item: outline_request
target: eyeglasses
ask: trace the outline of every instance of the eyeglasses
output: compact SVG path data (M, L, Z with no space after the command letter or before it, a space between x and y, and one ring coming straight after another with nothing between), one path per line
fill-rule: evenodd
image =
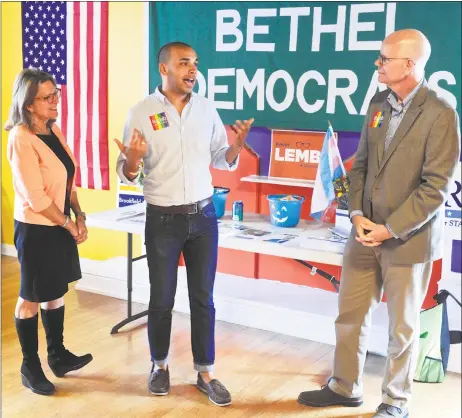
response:
M383 66L390 62L390 61L395 60L410 60L410 58L404 58L398 57L400 58L387 57L381 54L379 54L378 60L380 64L381 65Z
M59 100L61 96L61 89L57 88L55 92L52 94L48 95L44 97L43 98L39 97L34 98L34 100L41 100L45 101L49 104L52 104L54 100Z

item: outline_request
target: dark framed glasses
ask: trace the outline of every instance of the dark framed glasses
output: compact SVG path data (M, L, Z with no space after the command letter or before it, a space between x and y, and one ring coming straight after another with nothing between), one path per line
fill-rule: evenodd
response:
M378 59L379 62L382 66L394 60L410 60L410 58L398 57L387 57L383 55L380 52Z

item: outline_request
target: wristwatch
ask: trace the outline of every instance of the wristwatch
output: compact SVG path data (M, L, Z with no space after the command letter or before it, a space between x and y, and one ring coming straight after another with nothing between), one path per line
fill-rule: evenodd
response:
M77 211L75 215L76 217L76 218L80 216L83 217L84 220L86 220L86 213L82 211L78 212Z

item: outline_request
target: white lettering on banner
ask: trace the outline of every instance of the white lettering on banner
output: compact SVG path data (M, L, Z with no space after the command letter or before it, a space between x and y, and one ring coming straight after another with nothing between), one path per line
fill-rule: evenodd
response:
M372 98L377 92L377 90L382 91L386 90L388 88L385 84L378 82L378 71L374 71L371 82L368 89L365 97L360 111L360 115L365 115L369 106L370 102Z
M350 70L329 70L327 104L326 113L331 114L335 113L336 101L336 97L341 97L347 109L349 114L356 115L357 112L350 97L356 90L358 86L358 79L355 73ZM349 80L349 85L346 87L337 87L337 80L343 78Z
M321 34L326 33L335 33L335 51L344 51L344 42L346 19L346 6L339 6L338 9L337 20L336 24L321 24L322 11L322 7L314 7L313 31L312 46L312 51L320 51L320 42Z
M273 17L277 16L277 9L249 9L247 19L247 34L246 51L259 51L274 52L275 48L275 43L256 43L254 40L255 35L258 34L264 35L265 34L269 34L269 25L256 25L255 20L256 17Z
M390 34L395 31L396 8L396 3L387 3L386 17L386 21L385 36L387 36Z
M242 32L238 29L241 19L240 15L238 11L233 9L228 10L217 10L216 31L216 51L227 51L229 52L238 51L241 47L243 43L243 36ZM224 36L234 36L236 40L232 43L224 43ZM225 22L224 19L227 18L231 18L233 22Z
M447 71L437 71L428 77L428 84L431 89L435 90L438 96L446 100L449 104L449 105L455 109L457 108L457 99L452 93L439 86L438 82L442 80L447 82L448 85L456 85L456 80L453 74ZM375 70L370 84L360 111L360 115L365 115L369 106L370 101L377 92L377 88L380 92L387 89L386 85L378 82L378 72Z
M216 108L234 110L234 102L228 101L215 101L215 94L220 93L228 93L228 85L215 85L215 77L226 76L235 76L235 68L225 68L223 69L209 69L208 74L208 98L215 103Z
M359 15L361 14L383 12L385 8L384 3L375 3L373 4L351 4L349 34L349 44L348 48L350 51L365 50L380 50L383 38L382 35L379 40L373 41L358 41L358 32L375 32L375 22L359 22Z
M455 109L457 106L457 99L453 94L439 86L438 82L443 79L449 85L456 85L456 80L453 74L447 71L438 71L429 76L428 83L431 88L434 89L438 96L444 99Z
M272 53L278 48L275 42L263 42L260 38L264 35L271 35L272 28L286 24L289 32L288 52L296 52L298 48L298 38L299 22L302 17L305 28L307 19L312 14L312 28L311 51L319 52L321 48L321 35L333 34L336 42L324 42L327 49L338 51L375 51L380 50L382 39L395 30L396 10L396 3L372 2L362 4L338 5L336 22L332 22L332 17L323 18L323 7L313 7L313 14L310 7L292 7L249 9L245 10L244 23L240 12L234 9L216 10L216 52L238 52L244 45L245 51ZM314 69L306 69L297 82L287 71L280 69L268 74L264 68L257 69L251 78L244 69L221 68L208 70L207 80L199 71L197 77L199 94L205 96L208 88L208 96L215 104L218 109L244 109L244 90L249 99L256 95L256 111L264 111L266 102L273 111L281 112L287 110L295 100L303 112L310 114L318 112L324 108L326 114L333 114L338 111L337 98L340 98L349 115L354 115L365 115L369 106L370 101L377 91L384 91L387 87L378 81L378 73L374 71L365 95L361 102L354 104L352 98L358 88L358 76L350 69L330 69L327 77ZM431 74L428 79L429 86L433 89L454 108L457 108L457 97L444 87L457 85L457 80L453 73L443 70ZM228 83L216 84L216 77L235 76L235 99L215 101L215 94L229 94ZM311 79L319 86L327 86L321 97L310 97L308 83ZM275 86L278 81L285 84L285 88L277 88L281 92L285 91L284 100L277 102L274 95ZM371 15L385 14L383 29L377 26ZM339 79L346 80L346 86L340 87ZM366 32L369 40L359 39ZM316 54L308 57L310 62L315 60ZM348 32L346 35L346 23L349 18ZM257 23L257 19L265 19L263 23ZM311 43L305 39L305 46ZM345 35L349 40L345 45ZM246 29L240 28L242 22ZM273 19L279 15L282 19ZM331 5L324 7L333 9ZM277 40L282 37L272 37Z
M325 101L320 99L316 100L314 104L308 104L305 98L304 90L307 82L311 79L315 80L318 85L326 85L326 82L324 78L319 72L314 70L311 70L304 73L301 77L297 85L297 100L299 104L303 111L307 113L315 113L321 109Z
M279 70L271 74L267 82L266 91L266 97L269 105L276 111L281 112L289 108L294 98L294 83L289 73L283 70ZM281 103L277 103L274 97L274 88L277 80L280 79L284 80L286 87L286 95L284 99Z
M257 110L264 110L265 96L265 69L258 69L250 82L245 72L243 69L238 69L236 72L236 110L244 110L244 105L243 103L244 89L250 98L257 89Z
M290 17L290 26L289 47L289 51L293 52L297 50L298 32L298 27L299 17L304 16L310 16L310 7L290 7L286 8L280 8L280 16L286 16Z
M337 6L337 21L333 23L322 22L323 7L313 7L311 51L320 52L321 34L335 34L335 51L343 51L345 47L347 13L350 9L349 24L349 33L348 50L379 50L384 36L394 31L396 12L396 3L382 3L353 4L348 8L344 5ZM246 40L245 45L246 51L267 52L274 52L276 48L275 42L256 42L255 35L269 35L272 27L276 25L280 26L282 20L268 19L278 16L278 8L270 8L254 9L250 8L246 11L247 15L247 24L244 32L240 28L242 17L239 11L234 9L216 10L216 52L234 52L240 50L244 44L244 35ZM310 7L283 7L279 9L279 17L290 17L288 50L292 52L297 51L299 18L310 16ZM385 31L376 30L375 22L367 21L360 21L360 14L368 13L385 13ZM358 41L358 32L373 32L377 40L373 41ZM256 24L256 18L267 18L267 24ZM225 42L225 37L232 38Z
M207 91L207 87L205 78L201 72L199 71L197 71L196 78L198 86L198 94L202 96L206 96Z
M208 98L213 101L218 109L232 109L243 110L246 105L244 101L244 89L250 99L255 93L257 97L257 106L256 110L261 111L265 110L265 101L274 111L281 112L293 105L294 99L300 108L306 113L315 113L320 111L325 107L326 114L332 114L338 111L337 98L341 98L347 111L351 115L358 115L356 108L360 109L360 114L365 115L371 99L378 92L387 89L386 85L378 82L378 75L376 70L372 75L367 92L355 108L351 96L355 94L358 87L358 77L353 71L344 69L334 70L328 70L328 83L322 74L315 70L308 70L300 76L295 90L295 82L287 71L279 70L267 75L264 69L258 69L250 79L244 69L224 68L221 69L208 69L208 88L205 77L199 71L197 74L198 94L205 96L208 89ZM428 81L429 87L435 90L439 96L445 99L453 108L457 108L457 101L455 96L437 83L443 81L450 85L456 85L456 79L452 73L447 71L438 71L429 76ZM236 99L228 97L228 101L215 101L215 94L229 94L230 83L217 85L215 79L224 76L230 77L235 76L234 84L236 88ZM305 90L310 79L314 81L320 86L327 86L322 97L306 97ZM274 93L275 83L280 80L285 83L285 98L279 103L275 100ZM339 79L344 79L348 82L346 87L338 87ZM268 75L268 79L265 87L265 79Z
M275 161L296 162L296 163L301 162L319 164L320 156L320 151L316 150L308 150L285 148L281 148L277 147L275 150Z

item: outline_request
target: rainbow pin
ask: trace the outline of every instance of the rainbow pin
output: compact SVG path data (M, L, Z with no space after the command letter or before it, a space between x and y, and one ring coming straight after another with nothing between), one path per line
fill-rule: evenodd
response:
M169 127L169 123L165 112L161 112L163 113L160 113L149 116L152 125L154 130L156 131L165 128Z
M377 113L376 111L370 125L371 128L379 128L383 125L382 124L384 117L383 112L379 111Z

